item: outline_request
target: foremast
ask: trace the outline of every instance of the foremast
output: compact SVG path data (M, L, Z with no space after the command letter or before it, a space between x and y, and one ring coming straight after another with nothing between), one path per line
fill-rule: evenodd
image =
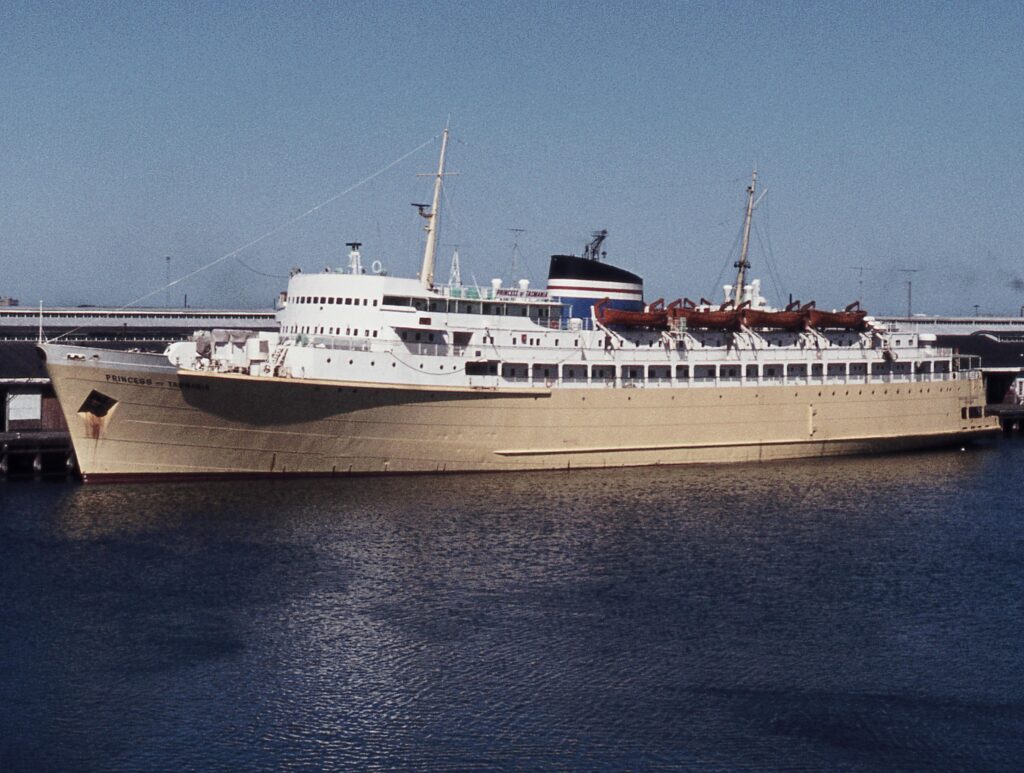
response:
M434 187L433 197L430 212L425 212L422 205L416 205L420 207L420 215L428 221L425 227L427 237L420 277L423 287L428 290L432 288L434 283L435 263L437 232L441 189L444 172L445 157L449 134L447 124L442 135L442 139L439 162Z

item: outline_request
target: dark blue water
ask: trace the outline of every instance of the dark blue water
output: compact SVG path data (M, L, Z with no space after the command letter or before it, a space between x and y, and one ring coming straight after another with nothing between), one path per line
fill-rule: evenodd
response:
M0 483L0 770L385 769L1013 770L1024 764L1024 507L1020 494L1024 442L1002 441L988 449L785 464L519 475L103 487L47 482Z

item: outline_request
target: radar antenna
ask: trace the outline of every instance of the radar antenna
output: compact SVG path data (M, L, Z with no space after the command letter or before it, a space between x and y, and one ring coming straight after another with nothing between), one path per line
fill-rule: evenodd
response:
M602 245L608 234L606 229L592 232L592 240L584 247L584 257L593 260L599 261L604 259L607 253L601 250Z

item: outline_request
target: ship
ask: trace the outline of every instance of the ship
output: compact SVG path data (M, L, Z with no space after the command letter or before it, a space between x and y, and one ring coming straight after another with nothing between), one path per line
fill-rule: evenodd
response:
M608 232L598 230L582 253L551 256L546 288L532 288L527 280L481 287L435 282L435 260L448 133L443 131L431 205L418 205L427 233L419 277L391 276L375 260L367 271L358 242L350 242L347 265L290 276L273 331L212 329L171 344L162 355L119 351L48 342L40 348L71 435L81 476L87 482L207 478L488 472L747 462L885 452L962 444L998 431L998 422L984 413L984 387L977 363L937 346L933 336L880 326L855 305L832 312L799 302L775 311L762 298L758 280L747 281L749 237L757 174L748 187L737 276L721 303L678 301L645 303L642 276L610 263L602 246Z

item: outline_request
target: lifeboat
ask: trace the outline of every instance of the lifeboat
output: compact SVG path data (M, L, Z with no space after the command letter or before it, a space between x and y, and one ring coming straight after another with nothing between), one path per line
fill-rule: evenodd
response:
M595 319L601 324L606 326L643 327L658 329L667 329L669 314L663 307L663 300L659 299L647 307L646 311L629 311L606 307L610 299L606 297L594 304L593 308Z
M860 308L860 302L856 301L848 305L842 312L828 312L816 309L813 301L803 307L802 311L807 312L808 326L816 328L845 329L861 331L867 329L867 324L866 320L867 312Z
M802 331L807 327L809 319L808 313L800 307L799 300L791 303L782 311L769 311L749 308L742 311L742 321L745 326L751 328L763 328L780 329L790 331Z
M727 302L717 309L711 308L709 303L703 298L701 308L688 298L674 300L665 310L672 319L684 319L688 327L735 331L739 329L742 323L742 315L747 309L742 306L738 310L732 307L732 302Z

